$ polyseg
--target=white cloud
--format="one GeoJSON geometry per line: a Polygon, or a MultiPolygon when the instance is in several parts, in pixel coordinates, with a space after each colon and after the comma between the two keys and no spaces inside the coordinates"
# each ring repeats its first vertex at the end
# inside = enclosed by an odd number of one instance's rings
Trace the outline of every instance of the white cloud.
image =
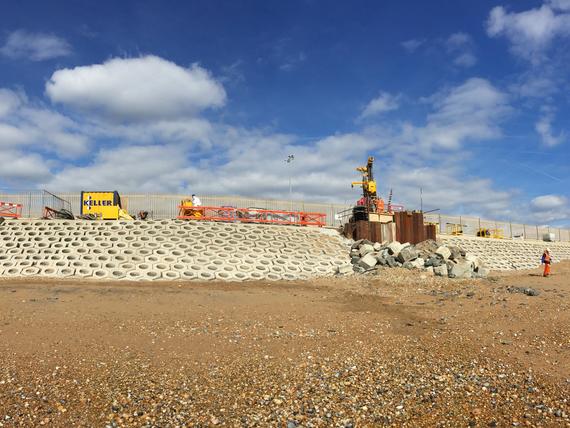
{"type": "Polygon", "coordinates": [[[95,156],[92,162],[85,166],[68,166],[53,176],[46,186],[53,189],[64,190],[79,190],[86,187],[97,188],[120,188],[124,191],[145,192],[170,192],[180,191],[180,173],[188,164],[188,152],[184,147],[173,145],[137,145],[133,146],[123,146],[101,149],[95,156]]]}
{"type": "Polygon", "coordinates": [[[107,119],[119,121],[150,121],[164,119],[173,119],[192,116],[204,109],[223,106],[227,96],[222,85],[218,82],[203,68],[195,64],[189,68],[180,67],[174,63],[155,56],[145,56],[138,58],[115,58],[104,63],[59,70],[54,73],[46,85],[46,93],[53,102],[64,104],[69,107],[101,115],[107,119]]]}
{"type": "Polygon", "coordinates": [[[34,136],[36,141],[42,141],[49,148],[55,151],[63,158],[70,159],[80,157],[88,152],[90,145],[90,136],[84,135],[84,131],[81,126],[69,118],[58,113],[46,109],[32,108],[28,108],[22,109],[21,116],[25,119],[26,123],[23,127],[27,127],[34,136]]]}
{"type": "Polygon", "coordinates": [[[307,53],[297,48],[292,37],[287,36],[278,39],[269,41],[266,45],[261,47],[261,49],[267,48],[268,50],[264,55],[257,58],[257,62],[259,65],[264,64],[272,64],[282,71],[289,72],[298,69],[307,59],[307,53]]]}
{"type": "Polygon", "coordinates": [[[228,65],[221,67],[221,75],[219,81],[225,84],[235,85],[244,82],[246,79],[243,69],[244,65],[244,61],[240,59],[228,65]]]}
{"type": "Polygon", "coordinates": [[[20,106],[23,102],[22,95],[13,91],[6,89],[0,88],[0,118],[7,115],[12,112],[20,106]]]}
{"type": "Polygon", "coordinates": [[[467,68],[474,66],[477,62],[477,58],[473,53],[469,52],[465,52],[460,54],[452,61],[455,65],[467,68]]]}
{"type": "Polygon", "coordinates": [[[0,128],[0,147],[4,148],[8,147],[17,148],[25,145],[27,150],[35,149],[40,152],[54,152],[63,158],[75,158],[85,154],[90,146],[89,138],[77,123],[71,119],[58,113],[36,105],[28,100],[24,94],[0,88],[0,128]]]}
{"type": "Polygon", "coordinates": [[[300,52],[294,55],[290,55],[285,58],[283,63],[279,65],[279,69],[283,71],[291,71],[297,69],[300,65],[306,61],[307,56],[304,52],[300,52]]]}
{"type": "Polygon", "coordinates": [[[467,119],[473,115],[477,115],[479,120],[486,122],[490,120],[490,115],[487,110],[493,110],[491,114],[494,115],[499,110],[504,110],[507,103],[507,95],[492,85],[488,80],[474,77],[467,80],[462,84],[451,89],[438,94],[434,98],[434,105],[437,109],[436,113],[429,116],[431,120],[435,119],[445,122],[455,122],[461,119],[467,119]]]}
{"type": "Polygon", "coordinates": [[[543,195],[532,199],[530,204],[532,209],[536,211],[542,211],[556,209],[566,206],[568,202],[567,198],[562,196],[549,194],[550,195],[543,195]]]}
{"type": "Polygon", "coordinates": [[[19,146],[30,143],[32,140],[32,136],[28,133],[17,127],[9,124],[4,123],[0,123],[0,148],[13,147],[19,146]]]}
{"type": "Polygon", "coordinates": [[[125,145],[101,149],[87,166],[69,166],[54,174],[53,178],[44,185],[48,188],[76,191],[86,186],[103,188],[120,187],[122,191],[143,192],[195,192],[209,194],[233,194],[265,198],[288,198],[288,175],[292,175],[294,198],[316,201],[336,201],[356,198],[358,190],[350,188],[350,183],[359,177],[354,168],[362,163],[363,153],[373,152],[375,145],[375,139],[357,134],[344,134],[327,137],[310,145],[297,145],[293,136],[221,126],[217,129],[214,136],[215,144],[208,153],[198,153],[184,144],[125,145]],[[295,154],[295,160],[291,165],[283,162],[291,152],[295,154]]]}
{"type": "Polygon", "coordinates": [[[556,94],[559,90],[560,78],[554,76],[552,72],[541,69],[540,72],[533,70],[530,72],[524,73],[510,86],[510,90],[519,96],[527,98],[549,98],[556,94]]]}
{"type": "Polygon", "coordinates": [[[27,153],[17,150],[6,150],[4,149],[0,151],[0,165],[3,165],[0,169],[0,180],[17,186],[21,188],[24,185],[34,185],[50,176],[50,171],[45,160],[40,155],[33,153],[27,153]]]}
{"type": "Polygon", "coordinates": [[[411,39],[401,43],[401,44],[408,53],[413,53],[420,47],[425,44],[426,40],[424,39],[411,39]]]}
{"type": "Polygon", "coordinates": [[[419,209],[419,189],[422,188],[424,208],[429,210],[438,208],[445,213],[460,213],[492,218],[496,216],[506,218],[512,215],[511,208],[513,200],[512,192],[505,190],[496,190],[492,180],[466,175],[463,168],[455,162],[436,163],[432,165],[414,166],[403,160],[397,162],[387,166],[386,174],[390,177],[390,187],[393,188],[395,200],[419,209]]]}
{"type": "Polygon", "coordinates": [[[373,151],[377,144],[375,137],[358,134],[342,134],[326,137],[315,142],[311,145],[296,145],[294,136],[276,135],[266,135],[255,132],[230,130],[234,138],[230,137],[227,152],[228,162],[219,167],[209,184],[215,192],[215,175],[221,174],[223,188],[239,192],[246,188],[249,194],[260,194],[266,197],[288,197],[288,175],[292,174],[295,196],[302,198],[313,198],[317,200],[336,200],[356,194],[350,189],[350,182],[357,178],[354,168],[362,163],[364,154],[373,151]],[[295,155],[295,161],[289,166],[284,161],[291,152],[295,155]]]}
{"type": "Polygon", "coordinates": [[[378,115],[382,113],[398,109],[400,104],[400,96],[394,96],[386,92],[381,92],[378,97],[371,100],[363,110],[360,116],[361,118],[365,118],[378,115]]]}
{"type": "Polygon", "coordinates": [[[474,66],[477,62],[477,58],[474,51],[475,45],[471,36],[463,32],[452,33],[447,39],[426,40],[428,39],[411,39],[401,43],[402,47],[409,53],[413,53],[423,46],[430,45],[426,51],[431,54],[442,51],[442,50],[452,57],[452,61],[455,66],[467,68],[474,66]]]}
{"type": "Polygon", "coordinates": [[[10,58],[25,58],[34,61],[41,61],[69,55],[72,49],[66,40],[55,35],[44,33],[34,33],[23,30],[18,30],[9,34],[5,43],[0,49],[0,54],[10,58]]]}
{"type": "Polygon", "coordinates": [[[552,147],[560,144],[565,141],[567,135],[563,132],[561,132],[557,135],[554,135],[552,128],[552,116],[547,113],[538,120],[535,125],[535,129],[541,138],[541,143],[548,147],[552,147]]]}
{"type": "Polygon", "coordinates": [[[471,37],[467,34],[463,32],[458,32],[449,36],[446,42],[447,46],[451,48],[461,48],[472,43],[472,41],[471,37]]]}
{"type": "Polygon", "coordinates": [[[445,43],[448,53],[454,56],[453,62],[455,65],[467,68],[471,67],[476,64],[477,58],[473,52],[474,44],[470,35],[462,32],[458,32],[449,36],[445,43]]]}
{"type": "Polygon", "coordinates": [[[551,8],[559,10],[570,10],[570,0],[547,0],[546,4],[549,4],[551,8]]]}
{"type": "Polygon", "coordinates": [[[502,6],[493,7],[486,24],[487,34],[491,37],[505,36],[509,41],[513,53],[535,64],[539,63],[546,58],[546,54],[554,39],[570,35],[570,13],[566,13],[566,1],[556,1],[545,4],[540,7],[521,12],[509,12],[502,6]]]}
{"type": "Polygon", "coordinates": [[[570,218],[570,205],[568,200],[565,196],[550,194],[549,194],[536,197],[530,201],[530,208],[533,214],[532,218],[537,222],[545,223],[564,220],[570,218]]]}
{"type": "Polygon", "coordinates": [[[439,93],[432,97],[435,111],[428,115],[426,126],[418,128],[410,128],[407,133],[426,148],[432,147],[450,149],[457,149],[467,141],[485,140],[498,137],[501,133],[498,125],[510,111],[506,94],[496,88],[487,80],[480,78],[471,78],[464,83],[452,89],[439,93]]]}

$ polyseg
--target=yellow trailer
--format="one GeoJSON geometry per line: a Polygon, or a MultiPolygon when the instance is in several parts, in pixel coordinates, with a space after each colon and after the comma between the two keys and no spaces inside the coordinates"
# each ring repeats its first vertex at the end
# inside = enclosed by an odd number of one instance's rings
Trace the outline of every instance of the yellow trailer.
{"type": "Polygon", "coordinates": [[[110,220],[125,219],[132,220],[133,218],[122,208],[120,194],[116,191],[81,191],[81,215],[93,214],[98,218],[105,220],[110,220]]]}

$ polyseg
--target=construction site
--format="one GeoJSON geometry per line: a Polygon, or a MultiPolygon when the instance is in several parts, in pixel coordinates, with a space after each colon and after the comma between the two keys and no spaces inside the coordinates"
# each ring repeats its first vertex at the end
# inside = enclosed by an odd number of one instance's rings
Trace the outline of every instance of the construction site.
{"type": "Polygon", "coordinates": [[[90,188],[75,195],[45,191],[0,193],[0,427],[17,426],[275,426],[288,428],[326,426],[570,426],[570,230],[427,213],[392,202],[392,192],[384,198],[378,196],[373,157],[355,171],[354,202],[351,206],[182,195],[133,195],[90,188]]]}

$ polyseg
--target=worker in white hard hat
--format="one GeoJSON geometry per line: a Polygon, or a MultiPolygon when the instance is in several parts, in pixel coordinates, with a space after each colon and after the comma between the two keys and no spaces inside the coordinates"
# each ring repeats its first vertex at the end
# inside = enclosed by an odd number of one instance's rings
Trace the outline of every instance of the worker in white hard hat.
{"type": "Polygon", "coordinates": [[[192,194],[192,205],[196,207],[198,207],[202,205],[201,200],[194,194],[192,194]]]}
{"type": "Polygon", "coordinates": [[[550,267],[552,259],[550,253],[550,249],[546,247],[543,253],[541,262],[544,264],[544,268],[543,275],[544,277],[548,277],[550,274],[550,267]]]}

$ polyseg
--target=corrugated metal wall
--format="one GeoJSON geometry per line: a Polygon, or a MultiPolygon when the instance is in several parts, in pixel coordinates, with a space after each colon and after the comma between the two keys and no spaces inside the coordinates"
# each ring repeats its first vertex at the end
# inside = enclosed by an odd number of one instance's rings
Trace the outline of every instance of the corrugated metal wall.
{"type": "MultiPolygon", "coordinates": [[[[476,217],[455,216],[433,213],[425,214],[425,222],[438,223],[438,233],[446,233],[446,224],[462,224],[465,235],[475,236],[479,228],[502,229],[505,238],[524,236],[528,239],[542,239],[544,233],[554,233],[557,241],[570,241],[570,229],[555,228],[481,219],[476,217]]],[[[325,213],[327,217],[327,225],[332,226],[339,226],[342,222],[336,219],[337,214],[350,208],[349,206],[334,204],[312,203],[301,201],[271,200],[229,196],[199,195],[204,206],[230,206],[242,208],[255,208],[282,210],[288,210],[325,213]]],[[[121,194],[122,200],[129,212],[134,213],[143,210],[148,211],[151,218],[155,219],[174,218],[178,213],[177,207],[181,200],[190,195],[140,194],[121,194]]],[[[48,205],[54,208],[62,208],[62,203],[49,193],[38,191],[20,192],[16,193],[0,191],[0,201],[19,203],[23,205],[23,217],[41,217],[44,205],[48,205]]],[[[57,193],[56,196],[70,202],[72,211],[76,214],[80,212],[80,192],[75,193],[57,193]]]]}

